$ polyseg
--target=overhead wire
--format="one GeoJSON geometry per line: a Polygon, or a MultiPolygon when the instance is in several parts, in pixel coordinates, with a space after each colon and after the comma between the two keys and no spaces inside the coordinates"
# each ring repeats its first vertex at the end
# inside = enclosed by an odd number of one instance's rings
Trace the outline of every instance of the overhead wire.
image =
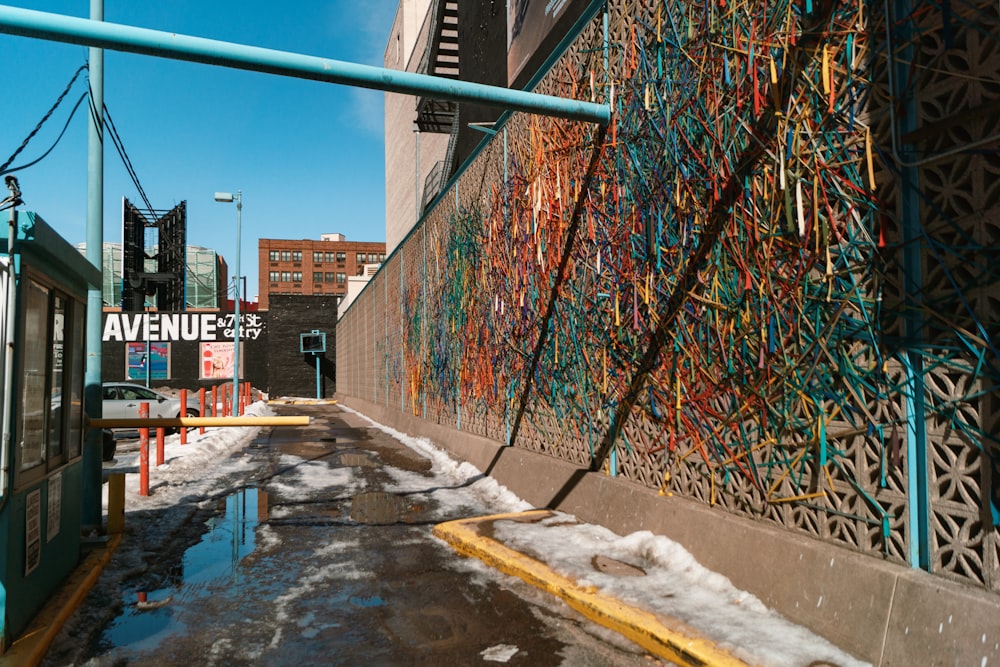
{"type": "Polygon", "coordinates": [[[62,137],[69,123],[86,93],[83,94],[74,107],[61,132],[53,145],[39,158],[30,163],[11,169],[7,168],[27,146],[53,114],[63,101],[70,91],[81,73],[89,68],[89,64],[84,64],[77,69],[64,89],[55,102],[13,153],[0,167],[0,175],[10,173],[34,165],[49,154],[62,137]]]}

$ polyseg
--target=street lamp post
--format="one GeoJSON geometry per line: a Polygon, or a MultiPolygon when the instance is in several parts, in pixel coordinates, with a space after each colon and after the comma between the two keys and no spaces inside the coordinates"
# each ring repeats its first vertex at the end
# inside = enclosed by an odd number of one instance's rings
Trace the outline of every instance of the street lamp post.
{"type": "Polygon", "coordinates": [[[240,350],[240,303],[241,299],[240,290],[241,223],[242,193],[238,189],[235,196],[230,192],[215,192],[215,201],[229,203],[235,200],[237,208],[236,247],[235,268],[234,297],[235,304],[234,335],[232,408],[231,414],[239,417],[239,372],[240,350]]]}

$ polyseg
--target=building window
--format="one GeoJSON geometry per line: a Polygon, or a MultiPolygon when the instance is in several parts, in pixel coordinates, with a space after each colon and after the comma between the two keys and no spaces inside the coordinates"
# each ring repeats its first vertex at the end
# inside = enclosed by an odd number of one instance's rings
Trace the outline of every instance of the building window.
{"type": "Polygon", "coordinates": [[[292,281],[295,282],[301,282],[302,280],[303,275],[301,271],[297,271],[292,273],[292,281]]]}
{"type": "MultiPolygon", "coordinates": [[[[325,255],[325,261],[330,262],[334,261],[335,253],[333,252],[326,252],[325,255]]],[[[339,255],[343,253],[341,253],[336,253],[336,255],[339,255]]]]}
{"type": "Polygon", "coordinates": [[[291,252],[287,250],[283,250],[280,252],[281,260],[282,261],[291,261],[291,252]]]}
{"type": "Polygon", "coordinates": [[[339,271],[336,275],[336,282],[341,284],[346,282],[346,274],[344,273],[339,273],[339,271]]]}
{"type": "Polygon", "coordinates": [[[279,272],[277,271],[270,271],[269,274],[269,281],[271,282],[275,282],[279,281],[279,272]]]}
{"type": "Polygon", "coordinates": [[[275,250],[270,250],[269,253],[269,260],[272,261],[278,261],[279,259],[279,251],[275,250]]]}
{"type": "Polygon", "coordinates": [[[293,251],[292,256],[293,261],[297,262],[301,262],[302,260],[302,252],[300,251],[293,251]]]}
{"type": "Polygon", "coordinates": [[[341,262],[345,262],[346,260],[346,252],[337,252],[336,255],[336,261],[341,262]]]}
{"type": "Polygon", "coordinates": [[[357,263],[362,264],[366,263],[367,261],[367,255],[364,253],[357,253],[356,259],[357,263]]]}
{"type": "Polygon", "coordinates": [[[291,280],[291,276],[290,272],[284,271],[282,272],[281,273],[281,281],[284,282],[290,282],[291,280]]]}
{"type": "Polygon", "coordinates": [[[314,251],[313,254],[313,262],[316,263],[322,263],[323,261],[323,253],[318,251],[314,251]]]}
{"type": "Polygon", "coordinates": [[[335,274],[331,272],[327,272],[326,274],[325,272],[325,281],[329,283],[331,283],[335,281],[335,274]]]}
{"type": "Polygon", "coordinates": [[[314,272],[313,275],[313,282],[316,283],[321,283],[323,278],[323,273],[319,272],[314,272]]]}

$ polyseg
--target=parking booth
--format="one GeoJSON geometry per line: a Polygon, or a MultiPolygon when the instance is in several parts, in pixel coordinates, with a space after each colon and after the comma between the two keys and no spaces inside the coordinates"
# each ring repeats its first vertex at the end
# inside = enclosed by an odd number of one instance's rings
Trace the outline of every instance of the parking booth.
{"type": "Polygon", "coordinates": [[[5,353],[0,361],[3,381],[0,386],[2,469],[0,480],[0,652],[9,647],[67,575],[75,568],[81,557],[84,415],[84,384],[86,300],[88,288],[100,289],[102,274],[33,212],[18,212],[12,232],[0,241],[0,317],[5,353]]]}

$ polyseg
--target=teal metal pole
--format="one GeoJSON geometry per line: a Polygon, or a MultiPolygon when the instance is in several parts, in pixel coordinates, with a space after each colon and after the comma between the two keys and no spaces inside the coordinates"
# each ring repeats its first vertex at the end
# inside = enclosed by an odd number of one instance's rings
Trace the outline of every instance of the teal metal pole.
{"type": "MultiPolygon", "coordinates": [[[[103,117],[104,53],[101,48],[91,48],[89,52],[90,120],[88,127],[88,194],[86,240],[86,259],[99,270],[103,272],[103,117]]],[[[89,289],[86,314],[85,410],[91,418],[102,418],[102,288],[89,289]]],[[[87,429],[83,448],[82,473],[81,521],[84,526],[100,526],[102,521],[102,430],[93,428],[87,429]]],[[[90,9],[91,23],[98,24],[103,20],[103,0],[91,0],[90,9]]]]}
{"type": "Polygon", "coordinates": [[[315,353],[316,383],[316,398],[318,399],[322,398],[321,391],[321,374],[320,355],[315,353]]]}
{"type": "Polygon", "coordinates": [[[242,295],[240,289],[241,229],[242,193],[239,189],[236,194],[237,216],[236,245],[236,256],[235,261],[236,279],[234,288],[235,306],[234,331],[233,382],[233,389],[231,415],[240,417],[239,408],[239,380],[240,358],[241,328],[241,299],[242,295]]]}
{"type": "Polygon", "coordinates": [[[0,5],[0,32],[23,36],[202,63],[406,94],[421,95],[460,102],[467,102],[576,120],[608,124],[611,112],[609,105],[568,99],[493,86],[377,67],[190,36],[0,5]]]}
{"type": "Polygon", "coordinates": [[[905,306],[904,327],[905,348],[900,352],[904,370],[903,384],[906,403],[906,436],[908,476],[909,554],[911,567],[929,571],[933,570],[933,556],[931,552],[932,519],[930,500],[929,456],[925,421],[926,412],[923,359],[924,336],[922,255],[923,249],[920,215],[919,174],[914,162],[915,154],[913,145],[897,145],[897,139],[917,128],[917,106],[913,87],[908,84],[910,66],[913,61],[912,2],[905,1],[883,5],[886,17],[888,53],[893,54],[888,71],[890,78],[891,114],[900,114],[892,129],[893,156],[899,168],[900,223],[905,306]]]}

